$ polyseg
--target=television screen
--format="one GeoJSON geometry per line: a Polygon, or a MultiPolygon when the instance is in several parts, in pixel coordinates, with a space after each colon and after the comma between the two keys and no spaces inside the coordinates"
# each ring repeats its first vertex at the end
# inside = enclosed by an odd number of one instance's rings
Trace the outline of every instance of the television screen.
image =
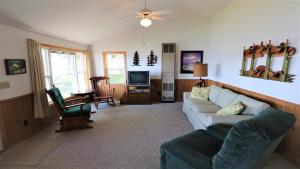
{"type": "Polygon", "coordinates": [[[149,71],[128,71],[128,81],[127,81],[129,86],[149,86],[150,84],[150,80],[149,71]]]}

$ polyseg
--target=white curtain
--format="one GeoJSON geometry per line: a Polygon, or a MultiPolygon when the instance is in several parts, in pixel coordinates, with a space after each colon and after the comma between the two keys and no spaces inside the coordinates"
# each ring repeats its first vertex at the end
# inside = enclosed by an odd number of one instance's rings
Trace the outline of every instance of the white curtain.
{"type": "Polygon", "coordinates": [[[30,70],[31,76],[31,82],[34,95],[34,117],[37,118],[43,118],[49,115],[50,110],[45,90],[46,87],[45,82],[45,78],[43,62],[42,58],[41,45],[37,41],[30,39],[27,40],[27,41],[30,70]]]}
{"type": "Polygon", "coordinates": [[[91,53],[90,51],[85,51],[84,54],[85,57],[83,58],[85,58],[84,63],[85,67],[84,65],[85,71],[85,83],[86,83],[85,85],[88,90],[91,89],[91,84],[89,79],[91,78],[91,53]]]}

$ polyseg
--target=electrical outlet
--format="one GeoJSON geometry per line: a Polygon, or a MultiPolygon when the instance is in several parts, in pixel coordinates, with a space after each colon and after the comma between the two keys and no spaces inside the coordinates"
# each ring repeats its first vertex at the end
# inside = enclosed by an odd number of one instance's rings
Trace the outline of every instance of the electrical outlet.
{"type": "Polygon", "coordinates": [[[0,89],[5,89],[10,87],[10,82],[8,81],[2,81],[4,82],[0,82],[0,89]]]}

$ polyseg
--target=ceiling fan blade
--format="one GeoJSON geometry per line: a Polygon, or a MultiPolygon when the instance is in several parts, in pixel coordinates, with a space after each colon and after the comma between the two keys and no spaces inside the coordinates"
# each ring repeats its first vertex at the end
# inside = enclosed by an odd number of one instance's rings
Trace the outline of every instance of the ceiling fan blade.
{"type": "Polygon", "coordinates": [[[113,19],[115,20],[137,20],[135,19],[139,17],[132,16],[128,16],[126,17],[121,17],[113,19]]]}
{"type": "Polygon", "coordinates": [[[142,16],[135,16],[135,18],[140,19],[145,18],[142,16]]]}
{"type": "Polygon", "coordinates": [[[140,10],[138,10],[131,8],[124,8],[122,9],[133,13],[134,13],[138,15],[142,15],[141,14],[140,10]]]}
{"type": "Polygon", "coordinates": [[[140,12],[137,12],[137,17],[144,17],[144,14],[140,12]]]}
{"type": "Polygon", "coordinates": [[[135,13],[139,11],[138,9],[128,8],[122,8],[123,10],[130,11],[135,13]]]}
{"type": "Polygon", "coordinates": [[[152,14],[151,19],[156,20],[164,20],[164,18],[163,18],[158,15],[153,15],[152,14]]]}
{"type": "Polygon", "coordinates": [[[158,11],[153,11],[152,14],[155,15],[162,15],[171,14],[174,12],[170,10],[156,10],[158,11]]]}
{"type": "Polygon", "coordinates": [[[174,23],[174,19],[167,17],[163,16],[165,17],[160,17],[162,16],[156,17],[156,16],[153,18],[151,18],[152,20],[157,21],[162,21],[166,23],[174,23]]]}

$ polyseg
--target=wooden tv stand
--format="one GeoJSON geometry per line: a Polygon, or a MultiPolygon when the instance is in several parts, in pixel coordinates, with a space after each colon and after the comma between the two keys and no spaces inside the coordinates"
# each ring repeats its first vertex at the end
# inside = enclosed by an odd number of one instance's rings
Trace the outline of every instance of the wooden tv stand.
{"type": "Polygon", "coordinates": [[[151,86],[127,86],[127,91],[125,95],[126,99],[126,103],[124,104],[139,105],[151,104],[151,86]]]}

